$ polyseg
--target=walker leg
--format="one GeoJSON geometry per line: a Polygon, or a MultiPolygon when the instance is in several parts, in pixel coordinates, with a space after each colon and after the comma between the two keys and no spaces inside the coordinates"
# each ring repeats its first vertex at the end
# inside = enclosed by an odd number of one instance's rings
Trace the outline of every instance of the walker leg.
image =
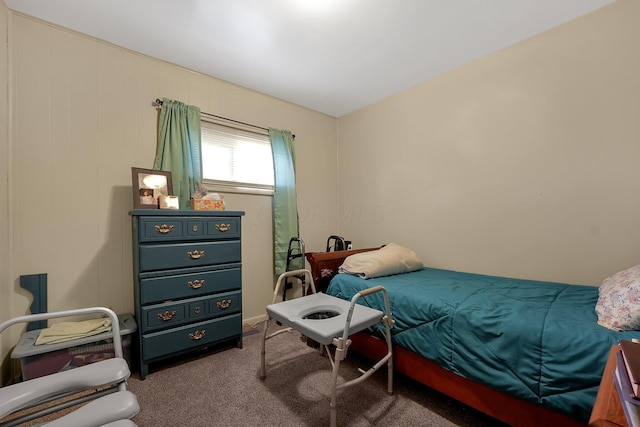
{"type": "Polygon", "coordinates": [[[261,353],[261,363],[259,373],[259,378],[263,381],[266,377],[266,365],[265,361],[266,347],[266,343],[267,335],[268,331],[269,319],[267,318],[264,323],[263,332],[261,342],[260,355],[261,353]]]}
{"type": "Polygon", "coordinates": [[[390,310],[387,297],[386,296],[386,290],[385,292],[385,302],[387,315],[384,317],[385,331],[385,337],[387,345],[388,353],[390,356],[388,362],[388,394],[391,395],[393,394],[393,348],[391,338],[391,328],[394,322],[390,314],[390,310]]]}
{"type": "Polygon", "coordinates": [[[336,404],[337,396],[337,382],[340,363],[340,359],[336,357],[332,373],[331,391],[330,412],[330,427],[336,427],[337,423],[337,402],[336,404]]]}
{"type": "Polygon", "coordinates": [[[340,338],[336,338],[333,342],[336,346],[333,365],[331,387],[330,417],[330,427],[336,427],[337,423],[337,399],[338,379],[340,363],[346,356],[346,350],[351,342],[340,338]]]}
{"type": "Polygon", "coordinates": [[[393,358],[391,357],[388,362],[388,394],[391,395],[393,394],[393,361],[392,363],[393,358]]]}

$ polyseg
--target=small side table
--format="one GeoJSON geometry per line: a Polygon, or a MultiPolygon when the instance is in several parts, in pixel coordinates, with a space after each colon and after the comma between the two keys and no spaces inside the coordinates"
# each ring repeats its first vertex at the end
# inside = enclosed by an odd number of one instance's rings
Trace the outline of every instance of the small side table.
{"type": "Polygon", "coordinates": [[[620,350],[620,346],[612,346],[602,377],[599,389],[589,422],[589,427],[628,427],[627,421],[622,406],[613,378],[613,372],[616,367],[616,361],[615,354],[620,350]]]}

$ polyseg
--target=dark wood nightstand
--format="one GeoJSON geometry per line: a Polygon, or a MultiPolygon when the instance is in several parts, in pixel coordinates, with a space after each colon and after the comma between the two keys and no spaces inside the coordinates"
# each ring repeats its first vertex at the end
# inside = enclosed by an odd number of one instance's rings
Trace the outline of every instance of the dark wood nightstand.
{"type": "Polygon", "coordinates": [[[602,377],[599,390],[596,399],[589,422],[589,427],[626,427],[628,426],[621,403],[613,378],[613,372],[616,367],[616,361],[615,354],[620,350],[620,346],[613,346],[610,351],[609,355],[602,377]]]}

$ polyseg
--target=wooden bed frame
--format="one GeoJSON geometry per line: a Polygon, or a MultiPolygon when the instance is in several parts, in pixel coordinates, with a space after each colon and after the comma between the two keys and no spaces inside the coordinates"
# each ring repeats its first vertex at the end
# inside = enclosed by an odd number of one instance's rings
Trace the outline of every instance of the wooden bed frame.
{"type": "MultiPolygon", "coordinates": [[[[511,396],[448,371],[435,363],[409,350],[394,345],[393,362],[395,371],[501,421],[510,425],[520,427],[559,426],[585,426],[588,425],[542,406],[511,396]]],[[[338,268],[347,256],[360,252],[374,250],[379,248],[368,248],[359,250],[307,253],[306,257],[309,262],[314,283],[318,291],[325,292],[332,277],[338,273],[338,268]]],[[[379,360],[387,351],[385,341],[363,332],[351,336],[352,342],[351,349],[373,360],[379,360]]]]}

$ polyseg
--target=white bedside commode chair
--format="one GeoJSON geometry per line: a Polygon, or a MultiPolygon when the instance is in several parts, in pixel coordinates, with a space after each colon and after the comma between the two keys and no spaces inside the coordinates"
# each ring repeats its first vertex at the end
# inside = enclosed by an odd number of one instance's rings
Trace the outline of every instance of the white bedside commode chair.
{"type": "Polygon", "coordinates": [[[357,293],[349,301],[317,292],[310,271],[303,269],[283,273],[279,277],[274,291],[273,302],[267,306],[267,320],[265,321],[261,345],[261,363],[259,375],[262,380],[266,377],[265,357],[267,340],[281,333],[296,331],[320,344],[320,351],[326,351],[332,366],[330,417],[331,426],[335,427],[337,414],[336,397],[337,391],[364,381],[386,363],[388,371],[388,393],[393,394],[393,370],[391,336],[391,328],[394,322],[391,315],[386,289],[381,286],[376,286],[357,293]],[[373,326],[379,322],[383,323],[388,352],[368,370],[359,369],[361,376],[338,385],[338,377],[340,362],[345,359],[351,342],[349,335],[373,326]],[[285,278],[292,276],[300,277],[303,273],[306,277],[313,294],[305,295],[307,289],[303,289],[303,297],[276,303],[281,284],[285,278]],[[358,299],[377,292],[383,292],[386,313],[356,303],[358,299]],[[268,327],[274,320],[287,327],[268,334],[268,327]],[[332,343],[335,347],[335,356],[331,355],[329,347],[332,343]]]}

